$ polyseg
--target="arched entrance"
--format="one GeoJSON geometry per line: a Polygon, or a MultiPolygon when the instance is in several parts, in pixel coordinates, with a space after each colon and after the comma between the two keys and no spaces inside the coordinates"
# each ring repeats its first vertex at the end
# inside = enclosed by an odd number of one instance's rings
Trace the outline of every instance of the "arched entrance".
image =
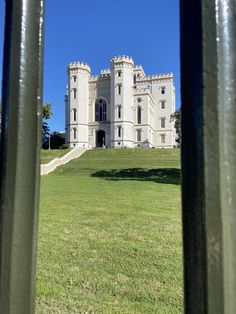
{"type": "Polygon", "coordinates": [[[106,145],[105,142],[106,144],[105,139],[105,131],[101,130],[100,130],[96,132],[96,147],[102,147],[106,145]]]}

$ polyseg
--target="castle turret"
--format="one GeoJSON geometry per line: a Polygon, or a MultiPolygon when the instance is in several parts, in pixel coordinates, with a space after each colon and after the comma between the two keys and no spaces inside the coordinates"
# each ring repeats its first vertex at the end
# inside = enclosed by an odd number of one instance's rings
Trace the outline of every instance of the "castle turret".
{"type": "Polygon", "coordinates": [[[69,124],[69,112],[70,112],[68,104],[68,86],[67,84],[66,90],[66,94],[64,99],[65,105],[65,143],[69,144],[69,134],[68,130],[69,124]]]}
{"type": "Polygon", "coordinates": [[[88,82],[90,75],[90,68],[87,64],[79,62],[73,62],[68,65],[68,95],[66,103],[67,108],[66,111],[66,139],[68,144],[72,147],[88,147],[88,114],[89,92],[88,82]]]}
{"type": "Polygon", "coordinates": [[[112,106],[111,111],[111,147],[133,147],[134,143],[133,136],[133,109],[132,111],[133,103],[133,90],[134,78],[133,80],[134,63],[132,58],[127,56],[120,56],[112,58],[110,66],[111,74],[111,102],[112,106]]]}

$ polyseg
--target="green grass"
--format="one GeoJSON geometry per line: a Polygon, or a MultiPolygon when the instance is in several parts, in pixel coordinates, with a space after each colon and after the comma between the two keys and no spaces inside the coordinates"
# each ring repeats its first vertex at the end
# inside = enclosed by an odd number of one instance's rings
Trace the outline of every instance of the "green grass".
{"type": "Polygon", "coordinates": [[[171,313],[175,314],[183,312],[182,299],[182,248],[181,225],[179,172],[179,150],[170,149],[156,150],[158,149],[114,150],[92,150],[47,176],[42,176],[37,277],[37,313],[71,314],[76,313],[171,313]]]}
{"type": "Polygon", "coordinates": [[[51,150],[41,150],[41,164],[43,164],[47,163],[56,158],[60,158],[61,157],[70,151],[68,150],[70,149],[53,149],[51,150]]]}

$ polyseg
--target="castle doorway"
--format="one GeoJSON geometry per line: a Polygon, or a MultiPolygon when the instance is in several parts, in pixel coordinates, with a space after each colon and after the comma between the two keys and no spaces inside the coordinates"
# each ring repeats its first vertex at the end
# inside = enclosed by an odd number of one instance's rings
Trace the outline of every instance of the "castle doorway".
{"type": "Polygon", "coordinates": [[[96,147],[101,147],[105,146],[105,131],[101,130],[100,130],[96,132],[96,147]]]}

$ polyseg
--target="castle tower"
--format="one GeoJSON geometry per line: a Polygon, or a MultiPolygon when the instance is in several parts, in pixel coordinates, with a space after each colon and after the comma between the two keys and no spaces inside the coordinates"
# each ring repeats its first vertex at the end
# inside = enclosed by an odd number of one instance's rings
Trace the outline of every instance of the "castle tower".
{"type": "Polygon", "coordinates": [[[111,74],[111,139],[110,141],[111,147],[133,147],[134,143],[133,138],[133,109],[132,111],[133,103],[133,79],[134,63],[132,58],[127,56],[120,56],[112,58],[110,66],[111,74]]]}
{"type": "Polygon", "coordinates": [[[90,75],[90,68],[87,64],[79,62],[73,62],[68,65],[68,94],[66,100],[66,140],[70,147],[88,147],[88,114],[89,92],[88,82],[90,75]]]}
{"type": "Polygon", "coordinates": [[[66,90],[66,94],[64,99],[65,105],[65,143],[69,144],[69,134],[68,130],[69,124],[69,113],[70,111],[68,107],[68,86],[67,84],[66,90]]]}

